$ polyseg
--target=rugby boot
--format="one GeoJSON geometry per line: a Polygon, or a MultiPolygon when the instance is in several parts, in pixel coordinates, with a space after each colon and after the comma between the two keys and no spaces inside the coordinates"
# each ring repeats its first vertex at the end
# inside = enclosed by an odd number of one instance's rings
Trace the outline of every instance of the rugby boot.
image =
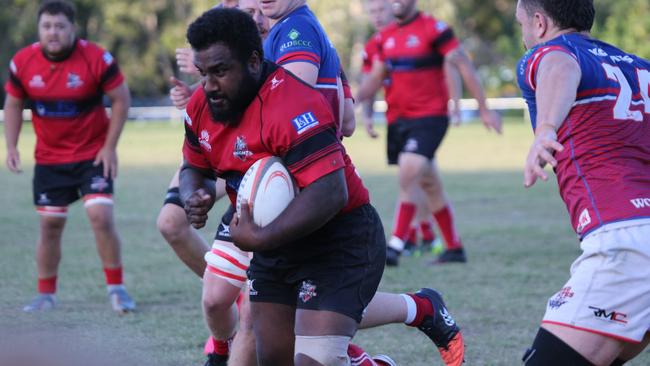
{"type": "Polygon", "coordinates": [[[393,359],[388,356],[381,354],[380,354],[373,356],[372,359],[376,364],[378,366],[397,366],[397,364],[393,359]]]}
{"type": "Polygon", "coordinates": [[[425,315],[421,323],[416,327],[431,339],[438,349],[445,365],[450,366],[460,366],[464,361],[464,342],[460,329],[451,315],[448,311],[441,296],[437,291],[428,288],[424,288],[414,293],[415,296],[428,300],[432,304],[433,313],[425,315]]]}
{"type": "Polygon", "coordinates": [[[38,294],[28,305],[24,306],[23,311],[26,312],[33,312],[46,311],[50,310],[54,308],[56,303],[55,294],[38,294]]]}
{"type": "Polygon", "coordinates": [[[109,299],[112,309],[119,314],[123,314],[134,311],[136,309],[136,305],[134,301],[127,292],[124,286],[118,285],[116,286],[110,286],[108,292],[109,299]]]}
{"type": "Polygon", "coordinates": [[[463,247],[455,249],[445,250],[432,264],[456,263],[467,263],[467,258],[463,247]]]}

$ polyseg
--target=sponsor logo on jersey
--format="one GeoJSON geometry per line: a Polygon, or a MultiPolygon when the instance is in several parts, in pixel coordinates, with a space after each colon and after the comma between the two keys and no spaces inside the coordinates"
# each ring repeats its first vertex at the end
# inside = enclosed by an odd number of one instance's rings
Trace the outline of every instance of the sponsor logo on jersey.
{"type": "Polygon", "coordinates": [[[446,22],[442,21],[436,21],[435,27],[438,32],[441,32],[447,29],[448,28],[448,24],[446,22]]]}
{"type": "Polygon", "coordinates": [[[90,188],[95,191],[104,191],[109,185],[107,181],[104,177],[100,176],[94,176],[96,177],[92,177],[91,181],[90,188]]]}
{"type": "Polygon", "coordinates": [[[301,134],[309,129],[319,125],[319,121],[315,117],[312,112],[307,112],[296,117],[291,121],[298,134],[301,134]]]}
{"type": "Polygon", "coordinates": [[[28,82],[29,87],[34,88],[43,88],[45,87],[45,83],[41,75],[35,74],[37,75],[33,75],[32,79],[28,82]]]}
{"type": "Polygon", "coordinates": [[[593,54],[593,55],[601,57],[607,57],[608,55],[604,50],[598,47],[594,47],[594,48],[588,50],[593,54]]]}
{"type": "Polygon", "coordinates": [[[584,209],[581,213],[578,220],[578,225],[576,229],[577,233],[581,233],[584,228],[591,223],[591,217],[590,217],[588,209],[584,209]]]}
{"type": "Polygon", "coordinates": [[[102,57],[105,63],[108,65],[112,64],[114,60],[113,56],[107,51],[105,51],[102,57]]]}
{"type": "Polygon", "coordinates": [[[209,142],[210,137],[208,131],[206,130],[202,130],[199,137],[199,142],[201,146],[209,152],[211,152],[212,148],[209,142]]]}
{"type": "Polygon", "coordinates": [[[280,79],[278,80],[275,75],[271,81],[271,90],[273,90],[277,87],[282,83],[283,83],[284,79],[280,79]]]}
{"type": "Polygon", "coordinates": [[[307,280],[302,282],[301,287],[299,293],[299,297],[303,303],[306,303],[313,298],[317,297],[317,291],[316,293],[317,286],[313,284],[311,280],[307,280]]]}
{"type": "Polygon", "coordinates": [[[84,84],[79,75],[73,73],[69,73],[66,85],[67,88],[74,89],[79,87],[84,84]]]}
{"type": "Polygon", "coordinates": [[[288,34],[289,39],[294,40],[295,40],[299,37],[301,33],[294,29],[292,29],[288,34]]]}
{"type": "Polygon", "coordinates": [[[37,201],[39,205],[47,205],[52,201],[48,198],[47,193],[41,193],[40,192],[38,201],[37,201]]]}
{"type": "Polygon", "coordinates": [[[295,47],[300,47],[313,48],[312,43],[311,41],[306,41],[298,39],[290,41],[283,43],[280,47],[280,52],[284,52],[287,49],[295,47]]]}
{"type": "Polygon", "coordinates": [[[406,46],[408,48],[414,48],[419,46],[420,45],[420,41],[419,38],[415,35],[410,35],[407,37],[406,46]]]}
{"type": "Polygon", "coordinates": [[[605,320],[611,322],[615,322],[623,324],[627,324],[629,322],[625,319],[627,318],[627,314],[615,311],[608,312],[607,310],[597,307],[593,306],[589,306],[589,309],[593,310],[594,316],[597,318],[605,320]]]}
{"type": "Polygon", "coordinates": [[[549,300],[548,305],[551,309],[557,309],[566,303],[574,296],[574,292],[572,292],[572,288],[569,286],[561,289],[553,298],[549,300]]]}
{"type": "Polygon", "coordinates": [[[191,118],[186,111],[185,109],[184,111],[183,118],[185,123],[189,126],[192,126],[193,123],[191,118]]]}
{"type": "Polygon", "coordinates": [[[634,206],[636,209],[647,208],[645,207],[650,207],[650,198],[633,198],[635,199],[631,199],[630,201],[634,206]]]}
{"type": "Polygon", "coordinates": [[[235,143],[233,154],[233,156],[243,161],[245,161],[253,154],[248,148],[244,136],[238,136],[235,143]]]}

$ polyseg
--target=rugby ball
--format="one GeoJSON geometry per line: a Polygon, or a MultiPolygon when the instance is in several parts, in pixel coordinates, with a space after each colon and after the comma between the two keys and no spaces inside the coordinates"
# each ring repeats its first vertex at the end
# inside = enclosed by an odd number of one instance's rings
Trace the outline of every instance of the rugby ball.
{"type": "Polygon", "coordinates": [[[257,225],[266,226],[276,218],[289,204],[297,194],[297,189],[291,176],[283,164],[281,159],[274,156],[269,156],[261,159],[255,162],[247,171],[243,177],[238,189],[236,204],[237,215],[241,212],[241,205],[243,201],[247,201],[252,207],[253,220],[257,225]]]}

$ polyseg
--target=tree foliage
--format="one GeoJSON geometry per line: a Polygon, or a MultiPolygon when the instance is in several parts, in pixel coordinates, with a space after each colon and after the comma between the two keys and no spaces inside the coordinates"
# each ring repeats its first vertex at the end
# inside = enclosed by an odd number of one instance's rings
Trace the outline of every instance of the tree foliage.
{"type": "MultiPolygon", "coordinates": [[[[168,88],[167,79],[176,73],[174,49],[185,45],[185,29],[192,19],[215,4],[216,0],[152,0],[144,1],[122,0],[75,0],[79,36],[97,42],[117,57],[134,96],[139,99],[164,99],[168,88]]],[[[477,66],[490,95],[517,95],[513,70],[516,62],[523,52],[520,32],[514,18],[516,0],[461,0],[419,0],[420,8],[451,24],[477,66]]],[[[339,53],[344,66],[353,80],[360,67],[360,57],[364,41],[373,33],[366,19],[362,0],[308,0],[309,4],[319,18],[339,53]]],[[[650,3],[646,0],[595,0],[597,12],[594,34],[600,38],[646,58],[650,58],[650,3]]],[[[5,70],[11,56],[19,49],[37,40],[36,23],[37,0],[3,0],[0,9],[0,32],[5,35],[0,40],[0,65],[5,70]],[[16,14],[22,15],[17,22],[16,14]]],[[[0,78],[3,84],[7,77],[7,72],[3,71],[0,78]]]]}

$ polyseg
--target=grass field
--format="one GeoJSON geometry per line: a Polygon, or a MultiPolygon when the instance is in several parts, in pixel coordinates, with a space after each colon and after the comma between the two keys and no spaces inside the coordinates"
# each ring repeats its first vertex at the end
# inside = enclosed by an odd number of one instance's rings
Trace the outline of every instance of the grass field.
{"type": "MultiPolygon", "coordinates": [[[[37,236],[37,218],[31,203],[32,156],[34,136],[30,125],[25,125],[20,145],[25,171],[22,175],[12,175],[3,167],[0,172],[0,347],[16,337],[44,337],[77,340],[88,347],[101,349],[102,358],[114,357],[115,365],[124,365],[123,357],[141,365],[203,365],[201,346],[207,334],[200,313],[200,282],[175,256],[156,230],[155,220],[170,178],[179,163],[183,126],[169,123],[128,123],[120,143],[120,173],[117,184],[116,209],[118,225],[124,244],[125,280],[140,309],[137,313],[119,318],[110,311],[91,231],[80,204],[72,206],[64,238],[64,254],[59,278],[58,309],[46,314],[24,314],[19,310],[35,293],[34,249],[37,236]]],[[[487,133],[479,123],[452,129],[439,152],[439,161],[447,191],[452,200],[460,232],[468,251],[469,263],[465,265],[429,266],[430,257],[404,258],[399,268],[386,269],[381,289],[393,292],[414,291],[424,286],[437,288],[444,293],[451,311],[465,332],[468,365],[519,365],[522,353],[534,337],[548,297],[561,288],[568,277],[569,265],[580,252],[554,182],[539,184],[528,190],[523,189],[521,169],[531,137],[530,128],[518,120],[508,120],[503,137],[487,133]]],[[[345,143],[389,232],[396,193],[396,170],[385,165],[383,131],[381,140],[370,140],[361,130],[345,143]]],[[[402,325],[393,325],[359,332],[354,341],[372,353],[386,353],[402,365],[440,365],[437,352],[428,339],[417,331],[402,325]]],[[[212,237],[221,202],[204,233],[206,239],[212,237]]],[[[650,365],[650,353],[646,353],[630,365],[650,365]]],[[[3,164],[5,148],[3,138],[0,148],[3,164]]]]}

